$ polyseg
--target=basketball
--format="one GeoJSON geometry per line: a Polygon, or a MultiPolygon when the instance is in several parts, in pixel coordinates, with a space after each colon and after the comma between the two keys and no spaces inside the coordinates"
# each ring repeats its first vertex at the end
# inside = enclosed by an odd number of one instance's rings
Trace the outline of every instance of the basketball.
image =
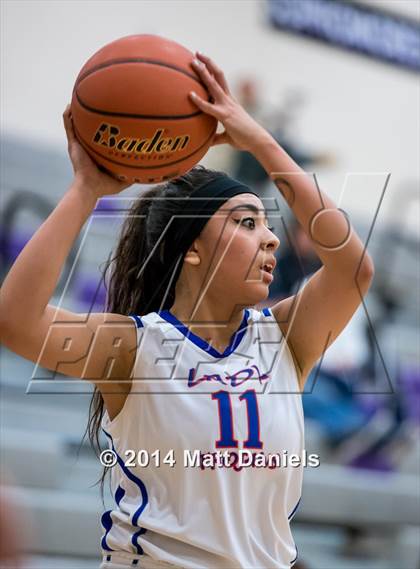
{"type": "Polygon", "coordinates": [[[207,89],[191,65],[194,54],[178,43],[159,36],[142,34],[123,37],[104,46],[87,61],[77,77],[72,93],[71,110],[76,137],[84,148],[98,165],[119,179],[132,183],[157,183],[177,177],[191,169],[206,154],[217,127],[217,120],[198,109],[189,98],[189,92],[193,90],[202,98],[209,100],[207,89]]]}

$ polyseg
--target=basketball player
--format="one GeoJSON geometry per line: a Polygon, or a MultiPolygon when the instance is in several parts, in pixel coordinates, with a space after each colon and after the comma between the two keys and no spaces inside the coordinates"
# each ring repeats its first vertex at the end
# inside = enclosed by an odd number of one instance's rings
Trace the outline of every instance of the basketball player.
{"type": "Polygon", "coordinates": [[[251,118],[230,93],[224,74],[208,57],[197,53],[194,66],[209,90],[210,102],[190,94],[198,109],[215,117],[224,125],[224,132],[215,135],[214,144],[226,143],[253,154],[269,174],[314,245],[323,265],[297,294],[261,311],[254,308],[268,297],[279,240],[268,225],[263,205],[255,191],[220,172],[196,167],[183,176],[143,192],[131,208],[115,252],[106,314],[75,314],[48,304],[71,246],[101,196],[120,193],[127,186],[100,171],[75,139],[69,108],[63,114],[75,179],[60,203],[27,244],[10,271],[1,290],[3,340],[9,349],[47,368],[92,382],[95,386],[89,422],[91,440],[102,429],[116,462],[110,469],[114,504],[102,517],[102,569],[137,567],[232,568],[289,568],[297,561],[297,550],[289,526],[301,498],[304,446],[301,392],[311,368],[348,323],[373,279],[373,263],[346,217],[286,153],[264,128],[251,118]],[[275,455],[301,457],[292,464],[269,462],[275,455]]]}

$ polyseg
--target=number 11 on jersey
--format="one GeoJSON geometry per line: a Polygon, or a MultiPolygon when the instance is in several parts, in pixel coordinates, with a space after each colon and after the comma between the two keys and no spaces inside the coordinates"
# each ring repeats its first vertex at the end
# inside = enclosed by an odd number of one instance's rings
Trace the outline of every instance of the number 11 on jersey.
{"type": "MultiPolygon", "coordinates": [[[[238,448],[238,440],[234,437],[233,426],[233,417],[231,397],[237,395],[222,390],[211,394],[212,399],[216,400],[218,404],[220,435],[220,439],[215,442],[216,448],[238,448]]],[[[243,401],[246,405],[248,424],[248,439],[244,441],[243,446],[248,449],[252,448],[257,449],[263,448],[263,443],[260,439],[260,428],[258,404],[257,395],[254,389],[249,389],[240,395],[239,399],[243,401]]]]}

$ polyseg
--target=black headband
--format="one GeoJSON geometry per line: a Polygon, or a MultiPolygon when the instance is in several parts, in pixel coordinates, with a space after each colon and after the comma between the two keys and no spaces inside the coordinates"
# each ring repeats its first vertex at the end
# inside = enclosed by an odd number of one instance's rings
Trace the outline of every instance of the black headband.
{"type": "Polygon", "coordinates": [[[223,175],[203,185],[186,197],[177,198],[177,207],[179,211],[172,219],[169,227],[164,236],[162,262],[171,263],[181,255],[185,255],[191,245],[201,232],[211,216],[229,199],[239,194],[250,193],[259,197],[258,194],[242,183],[226,175],[223,175]]]}

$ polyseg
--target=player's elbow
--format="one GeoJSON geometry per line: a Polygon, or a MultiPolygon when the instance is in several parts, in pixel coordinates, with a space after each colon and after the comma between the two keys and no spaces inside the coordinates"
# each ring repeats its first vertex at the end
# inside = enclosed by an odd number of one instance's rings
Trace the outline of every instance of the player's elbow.
{"type": "Polygon", "coordinates": [[[366,251],[365,254],[361,264],[361,275],[365,279],[369,281],[372,281],[374,276],[375,270],[374,263],[372,258],[366,251]]]}
{"type": "Polygon", "coordinates": [[[357,281],[362,290],[364,294],[367,292],[371,285],[374,277],[375,269],[373,260],[371,256],[366,252],[365,253],[363,259],[358,269],[357,274],[357,281]]]}

